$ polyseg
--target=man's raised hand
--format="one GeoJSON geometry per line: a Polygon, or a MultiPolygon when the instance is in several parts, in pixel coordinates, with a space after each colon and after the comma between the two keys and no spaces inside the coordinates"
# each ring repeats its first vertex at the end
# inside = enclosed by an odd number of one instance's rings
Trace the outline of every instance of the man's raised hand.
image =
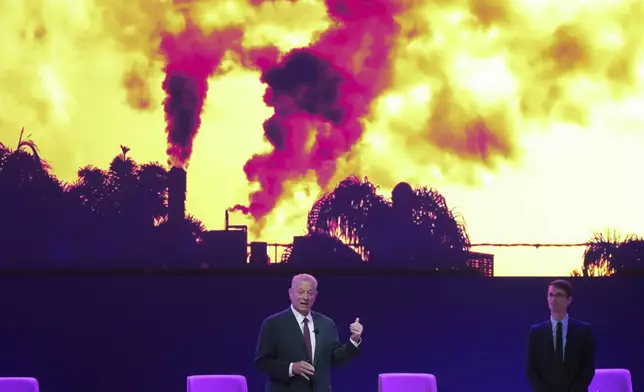
{"type": "Polygon", "coordinates": [[[356,318],[354,323],[350,324],[350,328],[351,338],[354,342],[359,343],[361,340],[361,335],[363,331],[363,327],[360,323],[359,318],[356,318]]]}

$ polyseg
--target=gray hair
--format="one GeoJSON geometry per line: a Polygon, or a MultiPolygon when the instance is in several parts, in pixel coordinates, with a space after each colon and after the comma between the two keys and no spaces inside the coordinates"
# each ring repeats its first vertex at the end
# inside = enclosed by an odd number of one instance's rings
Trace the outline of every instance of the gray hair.
{"type": "Polygon", "coordinates": [[[291,283],[291,287],[296,287],[296,285],[300,282],[306,281],[310,282],[313,286],[316,291],[317,289],[318,283],[316,279],[316,278],[309,274],[298,274],[293,277],[291,283]]]}

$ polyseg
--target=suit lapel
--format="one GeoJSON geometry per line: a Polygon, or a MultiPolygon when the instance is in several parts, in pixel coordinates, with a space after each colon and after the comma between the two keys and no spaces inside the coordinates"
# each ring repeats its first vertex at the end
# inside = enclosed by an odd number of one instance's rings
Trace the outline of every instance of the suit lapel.
{"type": "Polygon", "coordinates": [[[310,362],[310,360],[304,339],[302,330],[295,316],[290,308],[287,309],[288,314],[287,317],[288,321],[287,323],[288,331],[288,335],[295,336],[295,343],[304,354],[305,358],[307,358],[310,362]]]}
{"type": "Polygon", "coordinates": [[[548,346],[548,352],[553,359],[556,357],[555,346],[553,335],[552,322],[549,320],[544,323],[544,333],[546,333],[546,339],[548,346]]]}
{"type": "Polygon", "coordinates": [[[576,340],[576,334],[577,330],[574,321],[569,317],[567,332],[566,337],[566,343],[564,353],[564,364],[568,362],[572,352],[575,348],[576,340]]]}
{"type": "Polygon", "coordinates": [[[319,361],[321,351],[322,343],[323,330],[321,326],[320,318],[316,312],[312,312],[313,321],[315,328],[318,332],[315,336],[316,343],[314,353],[314,368],[319,361]]]}

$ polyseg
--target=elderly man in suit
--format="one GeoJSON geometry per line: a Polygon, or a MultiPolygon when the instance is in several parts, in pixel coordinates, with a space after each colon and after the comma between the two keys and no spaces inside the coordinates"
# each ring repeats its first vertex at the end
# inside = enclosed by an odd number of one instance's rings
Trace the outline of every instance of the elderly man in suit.
{"type": "Polygon", "coordinates": [[[363,328],[357,317],[349,327],[351,335],[349,341],[343,344],[339,343],[338,330],[333,320],[323,314],[311,311],[313,305],[317,297],[317,281],[313,276],[306,274],[295,275],[288,291],[291,305],[285,310],[267,317],[262,323],[256,350],[255,364],[267,377],[265,392],[331,392],[331,366],[344,364],[354,358],[360,351],[363,328]]]}
{"type": "Polygon", "coordinates": [[[534,392],[587,392],[595,372],[594,362],[595,354],[595,346],[593,334],[589,324],[569,317],[567,310],[572,300],[572,286],[567,280],[555,280],[548,285],[548,302],[550,310],[550,318],[543,322],[532,326],[529,331],[527,355],[527,376],[534,392]]]}

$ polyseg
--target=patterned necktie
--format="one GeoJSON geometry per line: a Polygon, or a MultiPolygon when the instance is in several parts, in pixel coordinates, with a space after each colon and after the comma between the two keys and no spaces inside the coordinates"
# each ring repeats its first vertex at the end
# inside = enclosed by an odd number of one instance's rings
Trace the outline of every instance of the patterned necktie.
{"type": "Polygon", "coordinates": [[[562,331],[563,327],[561,322],[558,322],[556,328],[556,338],[555,353],[557,358],[560,363],[564,362],[563,338],[563,336],[562,331]]]}
{"type": "Polygon", "coordinates": [[[309,320],[306,317],[303,322],[303,333],[304,339],[309,357],[309,358],[312,362],[313,359],[312,350],[312,346],[310,332],[308,325],[309,320]]]}

